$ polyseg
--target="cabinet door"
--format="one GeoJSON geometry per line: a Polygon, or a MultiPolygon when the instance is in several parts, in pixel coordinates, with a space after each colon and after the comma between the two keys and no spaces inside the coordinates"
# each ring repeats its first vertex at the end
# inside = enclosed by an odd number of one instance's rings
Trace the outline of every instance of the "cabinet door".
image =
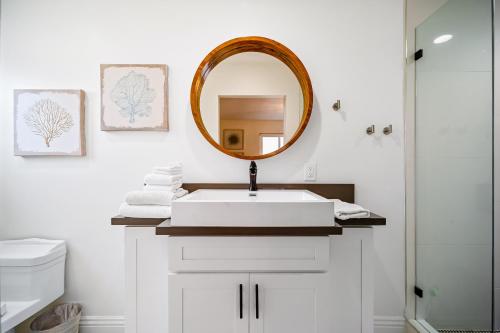
{"type": "Polygon", "coordinates": [[[169,278],[169,333],[248,333],[248,313],[249,295],[248,284],[249,274],[171,274],[169,278]]]}
{"type": "Polygon", "coordinates": [[[250,333],[332,333],[331,317],[332,301],[331,289],[328,283],[328,275],[319,273],[301,274],[292,274],[281,273],[277,274],[250,274],[250,333]]]}
{"type": "Polygon", "coordinates": [[[155,233],[155,228],[147,227],[126,227],[125,232],[125,311],[125,333],[147,333],[166,332],[168,328],[168,323],[166,319],[168,292],[166,282],[168,275],[167,237],[158,237],[155,233]]]}

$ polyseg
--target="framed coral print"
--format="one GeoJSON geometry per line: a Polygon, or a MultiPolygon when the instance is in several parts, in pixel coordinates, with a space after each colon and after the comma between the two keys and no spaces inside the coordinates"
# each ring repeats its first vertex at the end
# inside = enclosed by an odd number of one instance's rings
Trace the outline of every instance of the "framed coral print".
{"type": "Polygon", "coordinates": [[[101,129],[109,131],[128,131],[132,130],[153,131],[168,131],[167,65],[153,64],[148,65],[120,64],[102,64],[100,68],[101,88],[101,129]]]}
{"type": "Polygon", "coordinates": [[[80,156],[85,155],[85,120],[84,103],[85,95],[82,90],[23,90],[14,90],[14,154],[21,156],[44,155],[59,155],[80,156]]]}

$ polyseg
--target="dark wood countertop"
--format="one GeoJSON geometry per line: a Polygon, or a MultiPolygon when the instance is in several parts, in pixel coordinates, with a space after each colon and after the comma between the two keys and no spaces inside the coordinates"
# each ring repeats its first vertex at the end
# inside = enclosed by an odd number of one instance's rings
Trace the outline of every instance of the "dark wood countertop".
{"type": "MultiPolygon", "coordinates": [[[[170,219],[160,218],[131,218],[120,216],[111,217],[111,225],[140,226],[148,226],[157,227],[156,232],[159,235],[193,236],[238,235],[268,236],[273,235],[279,236],[308,235],[312,236],[319,235],[342,234],[342,228],[379,226],[386,225],[386,218],[373,213],[367,218],[360,218],[344,220],[335,219],[336,225],[328,227],[220,227],[198,226],[190,227],[170,226],[170,219]]],[[[306,189],[330,199],[338,198],[347,202],[354,202],[354,184],[259,184],[259,188],[266,189],[306,189]]],[[[219,189],[230,189],[247,188],[249,184],[191,183],[187,183],[182,186],[190,192],[200,189],[212,188],[219,189]]]]}
{"type": "MultiPolygon", "coordinates": [[[[171,219],[159,218],[134,218],[118,215],[111,218],[111,225],[138,226],[157,226],[164,222],[169,222],[171,219]]],[[[373,213],[367,218],[360,218],[345,220],[340,220],[335,217],[335,223],[343,227],[360,226],[381,226],[386,225],[386,218],[373,213]]]]}
{"type": "Polygon", "coordinates": [[[317,236],[338,235],[342,235],[342,227],[337,225],[332,226],[296,227],[257,227],[235,226],[170,226],[170,220],[167,220],[156,227],[156,235],[183,236],[317,236]]]}
{"type": "Polygon", "coordinates": [[[126,217],[119,215],[116,216],[111,218],[111,224],[113,225],[136,226],[156,226],[165,221],[171,219],[159,218],[136,218],[126,217]]]}
{"type": "Polygon", "coordinates": [[[386,224],[386,219],[375,214],[371,214],[370,218],[365,218],[345,220],[337,220],[334,226],[313,226],[291,227],[245,227],[231,226],[227,227],[221,226],[170,226],[170,219],[158,218],[132,218],[120,216],[116,216],[111,219],[111,225],[136,226],[134,227],[143,226],[156,227],[156,235],[184,236],[311,236],[342,235],[342,228],[361,227],[368,227],[386,224]]]}

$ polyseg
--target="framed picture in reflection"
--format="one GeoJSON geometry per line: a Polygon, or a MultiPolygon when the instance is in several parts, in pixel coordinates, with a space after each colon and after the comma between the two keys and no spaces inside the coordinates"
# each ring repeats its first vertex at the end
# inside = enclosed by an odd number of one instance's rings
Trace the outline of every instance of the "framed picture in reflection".
{"type": "Polygon", "coordinates": [[[225,149],[232,150],[243,150],[244,148],[244,130],[242,129],[224,129],[223,131],[222,140],[223,146],[225,149]]]}

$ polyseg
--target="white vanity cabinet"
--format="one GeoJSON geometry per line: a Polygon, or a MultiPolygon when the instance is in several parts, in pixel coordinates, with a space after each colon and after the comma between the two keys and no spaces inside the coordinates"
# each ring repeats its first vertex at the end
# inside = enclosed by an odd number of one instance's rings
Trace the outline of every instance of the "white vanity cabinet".
{"type": "Polygon", "coordinates": [[[169,332],[199,333],[243,333],[284,332],[291,333],[314,332],[327,332],[326,328],[320,328],[328,321],[327,310],[329,306],[328,288],[326,274],[288,274],[284,273],[272,274],[253,273],[245,274],[217,273],[213,274],[175,274],[169,276],[169,332]]]}
{"type": "Polygon", "coordinates": [[[345,228],[342,235],[310,237],[176,237],[155,235],[155,227],[126,227],[126,284],[127,292],[126,333],[365,333],[373,333],[372,228],[345,228]]]}
{"type": "Polygon", "coordinates": [[[327,323],[331,299],[329,295],[328,280],[326,274],[268,273],[233,274],[225,273],[213,274],[174,274],[169,276],[169,333],[200,333],[248,333],[281,332],[292,333],[315,332],[329,332],[327,323]]]}

